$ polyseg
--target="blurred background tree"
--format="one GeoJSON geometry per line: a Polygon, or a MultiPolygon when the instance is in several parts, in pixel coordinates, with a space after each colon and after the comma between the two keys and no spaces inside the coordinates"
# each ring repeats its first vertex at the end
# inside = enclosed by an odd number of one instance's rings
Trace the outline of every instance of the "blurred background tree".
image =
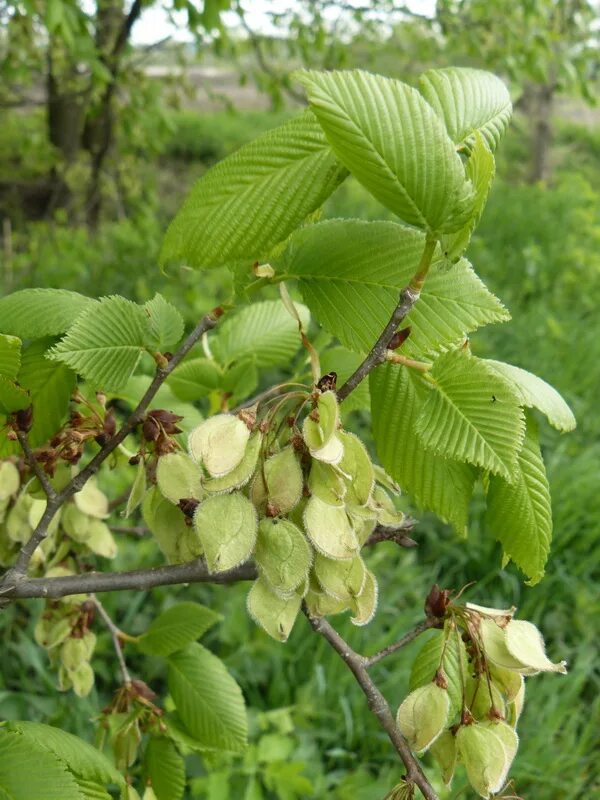
{"type": "MultiPolygon", "coordinates": [[[[302,63],[318,68],[361,67],[411,80],[425,68],[453,64],[491,68],[508,82],[516,107],[515,120],[499,155],[498,179],[468,257],[514,313],[516,322],[473,337],[472,350],[532,369],[557,386],[576,410],[579,431],[562,441],[546,428],[555,519],[555,543],[546,579],[536,587],[525,587],[514,569],[500,569],[499,547],[482,534],[482,503],[474,502],[468,548],[460,548],[448,529],[417,511],[416,552],[396,552],[390,544],[372,557],[387,591],[374,624],[351,635],[357,649],[375,650],[412,625],[432,581],[457,589],[476,579],[470,597],[516,605],[543,630],[554,651],[568,654],[571,672],[560,687],[542,677],[531,686],[522,724],[523,743],[514,771],[519,793],[540,800],[595,797],[600,791],[600,670],[597,656],[600,565],[600,417],[597,412],[600,352],[596,310],[600,301],[600,114],[593,103],[598,87],[600,8],[593,0],[440,0],[433,2],[302,0],[291,2],[71,0],[0,0],[0,290],[4,293],[31,285],[62,287],[96,295],[120,292],[143,302],[159,290],[191,320],[231,293],[225,272],[160,274],[155,261],[164,229],[192,182],[217,160],[296,111],[301,101],[289,73],[302,63]],[[161,8],[165,12],[153,38],[136,35],[161,8]]],[[[386,743],[367,719],[344,671],[299,625],[286,647],[270,641],[246,619],[243,588],[208,590],[197,586],[178,594],[217,606],[227,617],[210,642],[232,669],[252,707],[252,747],[245,760],[191,757],[189,798],[263,800],[371,800],[383,795],[398,776],[386,743]]],[[[98,686],[90,702],[56,694],[52,669],[32,641],[29,608],[16,606],[0,616],[0,717],[45,720],[91,738],[90,717],[113,691],[108,639],[99,645],[98,686]]],[[[173,591],[157,590],[148,595],[111,597],[105,603],[124,630],[138,631],[173,598],[173,591]]],[[[347,181],[327,203],[323,215],[382,217],[383,211],[355,182],[347,181]]],[[[121,535],[118,569],[156,563],[153,542],[121,535]]],[[[401,697],[409,681],[400,656],[377,674],[391,699],[401,697]]],[[[340,353],[332,348],[326,368],[334,368],[340,353]]],[[[446,798],[468,796],[458,783],[446,798]]]]}

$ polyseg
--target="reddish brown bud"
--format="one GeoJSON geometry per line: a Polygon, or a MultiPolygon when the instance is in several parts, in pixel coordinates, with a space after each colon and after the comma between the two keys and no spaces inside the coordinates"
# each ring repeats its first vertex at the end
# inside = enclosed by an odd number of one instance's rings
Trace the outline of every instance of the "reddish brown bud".
{"type": "Polygon", "coordinates": [[[158,436],[157,431],[161,429],[168,435],[173,435],[182,432],[175,424],[183,419],[183,417],[167,410],[157,409],[148,413],[144,425],[144,434],[150,441],[155,441],[158,436]],[[148,429],[152,436],[146,436],[146,423],[148,423],[148,429]]]}
{"type": "Polygon", "coordinates": [[[317,384],[317,388],[322,392],[329,391],[335,391],[337,383],[337,374],[334,370],[321,377],[317,384]]]}
{"type": "Polygon", "coordinates": [[[428,617],[441,618],[445,616],[450,600],[450,594],[449,590],[441,590],[436,583],[431,589],[425,601],[425,612],[428,617]]]}
{"type": "Polygon", "coordinates": [[[114,436],[116,432],[116,420],[113,413],[112,409],[107,412],[104,421],[103,429],[105,434],[110,437],[114,436]]]}
{"type": "Polygon", "coordinates": [[[132,694],[142,697],[147,700],[151,701],[157,696],[155,692],[144,682],[137,679],[132,679],[131,684],[132,694]]]}
{"type": "Polygon", "coordinates": [[[448,682],[445,673],[442,668],[437,670],[434,679],[435,684],[440,688],[445,689],[449,688],[448,687],[448,682]]]}
{"type": "Polygon", "coordinates": [[[410,326],[398,331],[393,335],[388,344],[388,349],[394,350],[400,347],[406,340],[409,336],[411,332],[411,327],[410,326]]]}
{"type": "Polygon", "coordinates": [[[15,412],[14,417],[16,429],[22,432],[26,433],[30,431],[33,424],[33,407],[29,406],[28,408],[15,412]]]}

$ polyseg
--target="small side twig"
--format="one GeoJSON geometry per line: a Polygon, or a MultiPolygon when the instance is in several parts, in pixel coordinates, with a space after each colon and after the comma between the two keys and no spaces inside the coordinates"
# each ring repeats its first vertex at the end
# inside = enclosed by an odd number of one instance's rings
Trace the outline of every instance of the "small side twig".
{"type": "Polygon", "coordinates": [[[36,459],[33,450],[30,445],[28,436],[26,432],[17,429],[16,434],[21,447],[24,453],[29,466],[39,481],[48,500],[54,500],[57,494],[48,477],[36,459]]]}
{"type": "Polygon", "coordinates": [[[437,620],[432,618],[428,618],[418,624],[410,631],[398,640],[369,657],[365,658],[363,663],[366,668],[370,667],[409,644],[423,632],[437,626],[437,620]]]}
{"type": "Polygon", "coordinates": [[[364,543],[363,547],[370,547],[385,541],[390,541],[402,547],[409,548],[418,546],[418,543],[408,535],[414,528],[417,521],[409,517],[404,520],[401,526],[393,527],[378,525],[364,543]]]}
{"type": "Polygon", "coordinates": [[[46,536],[49,525],[58,509],[73,495],[82,489],[89,479],[96,474],[102,464],[108,457],[126,438],[143,419],[146,412],[158,391],[167,378],[204,334],[215,326],[223,311],[220,306],[203,317],[165,366],[158,366],[154,378],[137,406],[116,434],[109,439],[101,449],[61,492],[55,494],[49,499],[46,511],[29,540],[22,547],[14,565],[4,576],[0,584],[0,589],[22,580],[26,574],[33,553],[46,536]]]}
{"type": "Polygon", "coordinates": [[[91,600],[109,631],[111,635],[121,674],[125,685],[131,684],[131,679],[125,659],[121,642],[122,635],[120,630],[115,624],[100,601],[93,595],[91,595],[91,600]]]}
{"type": "Polygon", "coordinates": [[[337,653],[349,668],[366,697],[369,708],[387,734],[394,747],[405,765],[407,772],[406,776],[408,780],[416,785],[427,800],[440,800],[424,774],[417,760],[396,723],[386,699],[368,674],[366,664],[368,660],[353,650],[350,646],[325,618],[311,616],[307,609],[303,609],[314,631],[322,636],[337,653]]]}
{"type": "Polygon", "coordinates": [[[356,370],[337,391],[338,398],[341,403],[369,374],[373,369],[386,361],[388,348],[391,340],[400,324],[407,316],[419,298],[422,286],[431,263],[437,242],[428,238],[425,243],[424,250],[417,271],[408,286],[401,290],[398,304],[394,310],[387,324],[371,350],[356,370]]]}
{"type": "Polygon", "coordinates": [[[248,563],[222,573],[210,573],[202,560],[198,559],[187,563],[123,572],[88,573],[52,578],[23,578],[14,584],[0,587],[0,597],[3,601],[38,597],[47,598],[58,598],[76,594],[85,594],[130,590],[147,590],[155,587],[191,583],[227,584],[242,581],[254,580],[258,574],[253,564],[248,563]]]}

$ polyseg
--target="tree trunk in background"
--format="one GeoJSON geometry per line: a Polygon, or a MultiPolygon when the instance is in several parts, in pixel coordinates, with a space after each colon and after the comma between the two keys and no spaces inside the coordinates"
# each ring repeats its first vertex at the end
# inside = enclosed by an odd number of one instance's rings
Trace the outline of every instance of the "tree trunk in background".
{"type": "Polygon", "coordinates": [[[537,85],[529,88],[530,102],[526,103],[532,114],[533,128],[531,144],[531,161],[530,182],[547,181],[551,176],[550,153],[552,138],[552,118],[555,88],[553,85],[537,85]]]}
{"type": "Polygon", "coordinates": [[[83,146],[91,155],[91,172],[90,183],[87,194],[87,216],[90,227],[96,227],[99,221],[102,202],[102,174],[105,161],[113,143],[114,137],[115,119],[113,103],[121,52],[126,41],[121,45],[120,41],[127,19],[124,8],[124,0],[97,0],[95,41],[99,59],[110,76],[97,101],[88,109],[83,134],[83,146]]]}
{"type": "MultiPolygon", "coordinates": [[[[84,107],[86,101],[85,92],[78,75],[76,66],[59,43],[50,40],[48,47],[48,60],[46,85],[47,93],[46,105],[48,137],[50,142],[60,153],[64,168],[68,168],[75,160],[79,151],[83,121],[84,107]]],[[[49,200],[47,212],[51,212],[56,208],[69,206],[71,192],[63,174],[63,169],[54,167],[51,176],[53,187],[49,200]]]]}

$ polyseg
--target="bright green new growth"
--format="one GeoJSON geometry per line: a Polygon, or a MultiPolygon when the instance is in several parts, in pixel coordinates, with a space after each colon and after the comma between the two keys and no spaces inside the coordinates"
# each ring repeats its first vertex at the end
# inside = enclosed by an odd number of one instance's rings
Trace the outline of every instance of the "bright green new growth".
{"type": "MultiPolygon", "coordinates": [[[[275,640],[287,641],[302,608],[317,628],[319,617],[349,612],[353,625],[366,625],[376,613],[379,590],[366,545],[404,534],[406,520],[394,497],[401,491],[467,536],[471,495],[480,481],[486,501],[485,526],[501,542],[505,562],[512,560],[533,583],[542,579],[552,536],[551,504],[535,413],[540,412],[561,433],[574,429],[574,415],[556,390],[524,369],[473,355],[467,337],[481,326],[506,321],[510,316],[464,256],[484,209],[495,172],[494,152],[510,120],[511,103],[503,82],[479,70],[453,68],[426,72],[416,87],[361,71],[298,74],[312,108],[239,150],[202,176],[166,234],[161,259],[203,268],[226,265],[232,269],[236,301],[243,301],[270,282],[297,288],[307,306],[293,303],[286,287],[281,301],[265,300],[234,310],[202,342],[205,354],[171,358],[184,334],[183,315],[159,294],[141,306],[116,295],[96,300],[61,290],[23,290],[0,300],[0,455],[12,458],[0,462],[0,565],[11,567],[48,508],[40,477],[24,480],[14,430],[25,431],[43,466],[62,445],[61,435],[89,429],[90,446],[103,445],[114,400],[135,406],[149,386],[152,358],[164,383],[131,424],[134,433],[113,450],[114,465],[137,464],[125,513],[132,518],[138,508],[166,560],[207,577],[229,571],[253,580],[247,599],[248,614],[275,640]],[[349,172],[398,219],[394,221],[318,220],[321,206],[349,172]],[[370,404],[374,445],[385,473],[356,435],[346,429],[350,411],[370,404]],[[370,377],[340,406],[332,373],[338,373],[337,388],[365,363],[370,377]],[[158,424],[158,440],[145,432],[153,419],[181,419],[188,443],[158,424]],[[374,346],[397,308],[411,300],[397,336],[374,346]],[[260,384],[260,369],[287,368],[289,383],[267,388],[260,384]],[[77,376],[82,378],[75,410],[70,403],[77,376]],[[204,421],[194,402],[213,412],[204,421]],[[315,337],[311,317],[325,329],[315,337]],[[311,357],[295,359],[303,344],[311,357]]],[[[413,661],[409,694],[399,707],[397,723],[415,752],[430,750],[447,785],[461,763],[475,792],[486,798],[501,790],[519,744],[515,728],[524,703],[524,677],[541,672],[566,672],[565,662],[551,662],[537,627],[503,610],[452,603],[427,620],[434,627],[413,661]]],[[[168,660],[168,687],[178,715],[148,732],[143,770],[148,796],[181,800],[186,778],[178,748],[241,752],[246,744],[246,716],[241,692],[220,661],[195,641],[218,619],[214,612],[191,602],[169,607],[141,636],[128,638],[140,652],[168,660]]],[[[49,578],[75,576],[92,557],[113,558],[119,549],[107,523],[110,509],[101,475],[67,500],[48,526],[30,561],[30,569],[49,578]]],[[[24,769],[43,768],[53,786],[47,790],[34,781],[26,790],[51,799],[108,798],[101,784],[120,783],[84,750],[77,756],[58,738],[41,753],[34,729],[0,726],[0,796],[20,796],[11,760],[24,769]]],[[[82,616],[87,594],[48,603],[34,635],[58,666],[59,687],[87,697],[95,684],[91,660],[97,640],[82,616]]],[[[140,726],[125,715],[120,722],[112,717],[115,763],[126,772],[134,764],[142,736],[140,726]]],[[[61,492],[84,451],[68,454],[44,468],[54,491],[61,492]]],[[[408,796],[414,787],[407,783],[389,796],[408,796]]],[[[230,302],[210,316],[211,328],[230,302]]]]}

